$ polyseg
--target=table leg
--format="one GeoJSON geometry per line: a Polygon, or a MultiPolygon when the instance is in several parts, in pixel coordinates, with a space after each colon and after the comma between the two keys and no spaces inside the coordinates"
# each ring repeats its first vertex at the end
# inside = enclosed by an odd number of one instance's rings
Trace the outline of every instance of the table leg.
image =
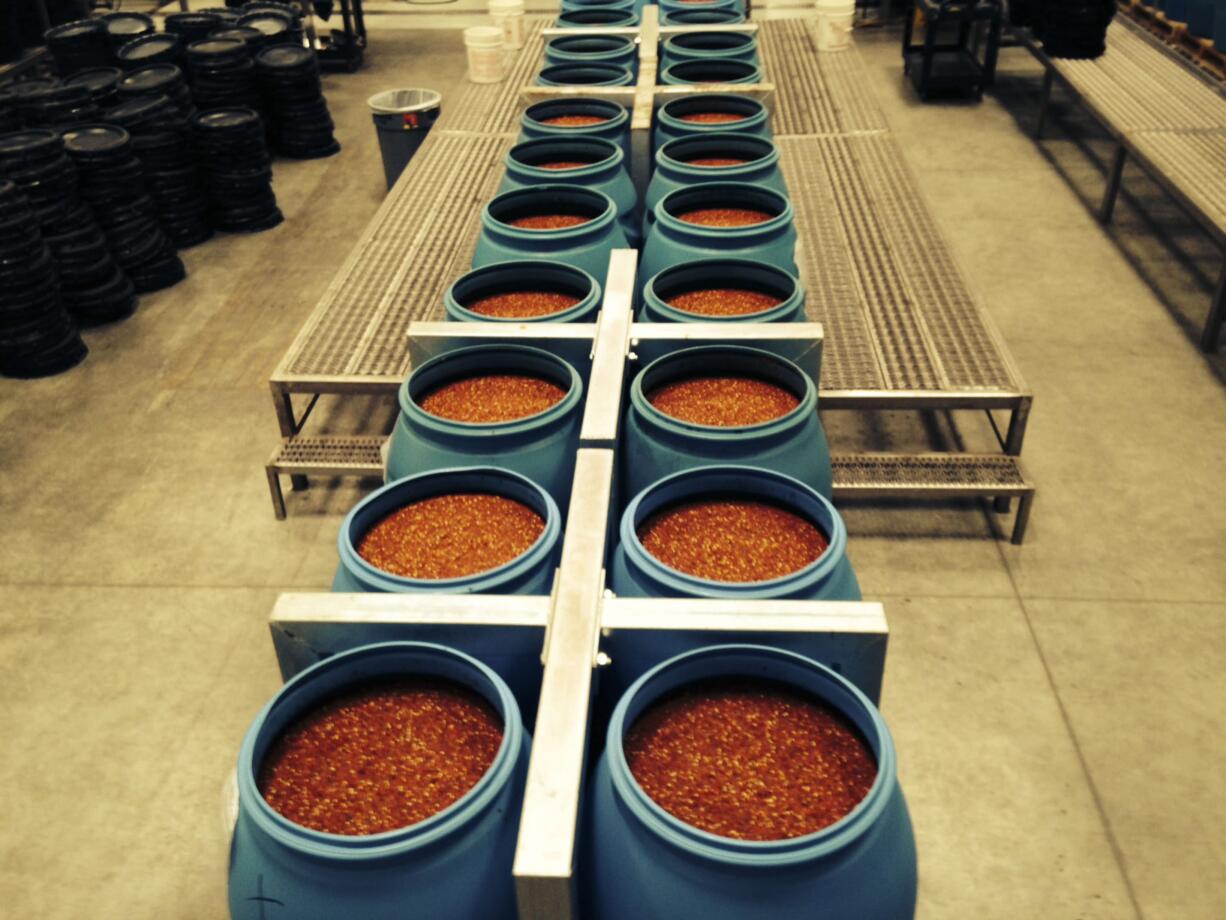
{"type": "Polygon", "coordinates": [[[1202,335],[1201,344],[1202,351],[1213,352],[1217,350],[1222,325],[1226,318],[1226,266],[1224,266],[1211,304],[1202,335]]]}
{"type": "Polygon", "coordinates": [[[1099,215],[1101,222],[1106,223],[1111,222],[1116,201],[1121,184],[1125,165],[1127,160],[1127,150],[1121,141],[1117,146],[1110,172],[1108,178],[1108,182],[1101,205],[1099,215]]]}
{"type": "Polygon", "coordinates": [[[1050,68],[1045,71],[1039,112],[1035,129],[1035,138],[1039,140],[1042,136],[1053,89],[1054,77],[1054,73],[1050,68]]]}

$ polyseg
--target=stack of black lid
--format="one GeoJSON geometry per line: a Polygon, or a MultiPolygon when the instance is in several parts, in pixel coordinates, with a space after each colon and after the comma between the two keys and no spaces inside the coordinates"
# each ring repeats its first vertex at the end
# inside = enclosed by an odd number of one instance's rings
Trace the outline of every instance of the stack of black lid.
{"type": "Polygon", "coordinates": [[[70,76],[83,69],[106,66],[112,64],[112,52],[106,24],[101,19],[83,19],[49,29],[45,34],[47,47],[54,61],[56,70],[62,77],[70,76]]]}
{"type": "Polygon", "coordinates": [[[92,125],[66,132],[63,139],[66,148],[78,168],[82,193],[105,232],[112,251],[139,294],[162,289],[183,280],[186,272],[174,246],[159,223],[155,204],[146,187],[142,164],[133,153],[130,135],[123,128],[113,125],[92,125]]]}
{"type": "Polygon", "coordinates": [[[26,198],[12,181],[0,180],[0,374],[17,377],[38,377],[61,372],[79,363],[88,351],[62,301],[55,263],[41,234],[38,218],[26,198]]]}
{"type": "Polygon", "coordinates": [[[282,44],[266,48],[258,54],[256,59],[261,88],[271,126],[271,144],[278,154],[296,158],[313,158],[333,155],[341,149],[333,134],[334,125],[322,92],[317,56],[313,50],[301,46],[282,44]]]}
{"type": "Polygon", "coordinates": [[[243,41],[234,39],[208,39],[188,45],[187,55],[193,94],[197,107],[203,111],[218,108],[244,107],[259,110],[261,104],[256,80],[255,65],[248,47],[243,41]]]}
{"type": "Polygon", "coordinates": [[[181,64],[183,60],[183,44],[177,35],[165,33],[156,33],[134,39],[121,47],[116,55],[117,64],[125,70],[132,70],[156,63],[168,63],[181,64]]]}
{"type": "Polygon", "coordinates": [[[113,58],[125,44],[139,37],[154,34],[156,30],[153,18],[143,13],[129,12],[113,12],[100,17],[105,24],[113,58]]]}
{"type": "Polygon", "coordinates": [[[210,196],[213,226],[226,231],[249,232],[268,229],[279,224],[283,219],[271,187],[272,170],[264,139],[264,129],[259,115],[249,107],[207,111],[195,120],[195,134],[201,164],[206,174],[210,196]]]}
{"type": "Polygon", "coordinates": [[[164,96],[168,98],[185,118],[193,118],[196,113],[193,97],[181,69],[174,64],[164,63],[151,65],[132,71],[121,79],[117,88],[120,99],[126,101],[131,99],[164,96]]]}
{"type": "Polygon", "coordinates": [[[34,90],[21,98],[21,105],[24,122],[28,127],[52,127],[60,130],[97,120],[100,112],[89,88],[83,85],[62,85],[34,90]]]}
{"type": "Polygon", "coordinates": [[[193,147],[192,123],[167,97],[133,99],[107,112],[107,120],[122,126],[131,134],[133,151],[142,163],[147,186],[156,203],[159,219],[167,234],[178,248],[186,248],[204,242],[213,234],[209,219],[209,200],[203,176],[197,165],[193,147]]]}
{"type": "Polygon", "coordinates": [[[80,201],[78,173],[66,153],[60,135],[48,129],[35,129],[0,137],[0,176],[12,179],[28,198],[58,271],[63,304],[81,323],[106,321],[128,315],[136,305],[130,282],[115,262],[102,232],[89,208],[80,201]]]}
{"type": "Polygon", "coordinates": [[[257,14],[274,13],[284,17],[290,22],[290,33],[289,40],[295,43],[302,43],[304,27],[303,22],[303,9],[298,3],[284,2],[280,0],[250,0],[242,5],[242,12],[244,16],[257,14]]]}
{"type": "Polygon", "coordinates": [[[39,104],[38,97],[46,91],[64,85],[57,78],[51,77],[44,78],[32,78],[13,83],[4,87],[3,92],[17,113],[17,118],[21,125],[27,125],[28,110],[39,104]]]}
{"type": "Polygon", "coordinates": [[[88,89],[96,106],[100,109],[109,108],[119,102],[118,85],[124,72],[115,67],[84,69],[64,82],[67,86],[83,86],[88,89]]]}
{"type": "Polygon", "coordinates": [[[205,12],[178,12],[166,16],[164,22],[164,29],[166,33],[177,35],[185,48],[208,37],[209,33],[223,24],[221,17],[213,13],[205,12]]]}

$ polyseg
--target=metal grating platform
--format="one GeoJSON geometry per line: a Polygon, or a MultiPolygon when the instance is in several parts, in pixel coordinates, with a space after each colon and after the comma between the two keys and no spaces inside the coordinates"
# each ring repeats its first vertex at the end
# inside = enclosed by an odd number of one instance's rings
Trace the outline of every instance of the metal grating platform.
{"type": "Polygon", "coordinates": [[[818,55],[811,35],[812,19],[765,20],[759,24],[759,42],[763,59],[770,64],[772,81],[776,86],[772,124],[774,135],[826,135],[888,130],[885,119],[865,83],[863,66],[854,48],[844,52],[818,55]]]}
{"type": "Polygon", "coordinates": [[[796,206],[801,268],[808,292],[808,318],[822,322],[828,335],[822,382],[823,390],[1020,391],[1024,388],[989,317],[977,305],[948,245],[928,211],[892,137],[876,136],[777,139],[783,169],[796,206]]]}
{"type": "Polygon", "coordinates": [[[1172,66],[1173,60],[1151,41],[1127,25],[1117,22],[1109,28],[1107,53],[1095,60],[1051,60],[1052,65],[1071,86],[1091,103],[1101,117],[1122,133],[1150,130],[1177,129],[1226,129],[1226,111],[1222,95],[1184,66],[1172,66]]]}
{"type": "Polygon", "coordinates": [[[442,314],[441,297],[447,285],[467,268],[479,230],[479,209],[493,194],[502,174],[501,159],[512,142],[504,137],[482,137],[431,132],[312,314],[283,361],[276,376],[403,376],[407,369],[406,332],[411,320],[440,318],[442,314]]]}
{"type": "Polygon", "coordinates": [[[382,476],[384,467],[382,452],[385,436],[360,436],[338,437],[332,436],[310,437],[297,437],[284,439],[268,461],[265,468],[275,515],[279,520],[286,518],[286,509],[280,479],[280,475],[303,476],[307,474],[356,477],[382,476]]]}
{"type": "MultiPolygon", "coordinates": [[[[1148,160],[1150,164],[1179,186],[1184,196],[1218,228],[1219,237],[1226,235],[1226,129],[1206,132],[1141,132],[1130,138],[1137,152],[1148,160]]],[[[1221,106],[1226,112],[1226,103],[1221,106]]]]}
{"type": "Polygon", "coordinates": [[[524,46],[516,55],[503,80],[493,84],[477,84],[465,80],[463,87],[454,100],[444,100],[440,117],[436,127],[448,131],[462,131],[486,135],[493,134],[518,134],[520,114],[523,108],[520,98],[521,88],[533,83],[537,71],[541,65],[544,41],[541,32],[551,20],[543,17],[533,17],[526,21],[524,46]]]}
{"type": "Polygon", "coordinates": [[[1026,477],[1017,457],[992,454],[926,454],[910,455],[866,453],[831,455],[834,497],[884,497],[941,498],[983,496],[1006,501],[1013,497],[1019,498],[1011,539],[1015,545],[1023,542],[1036,489],[1026,477]]]}

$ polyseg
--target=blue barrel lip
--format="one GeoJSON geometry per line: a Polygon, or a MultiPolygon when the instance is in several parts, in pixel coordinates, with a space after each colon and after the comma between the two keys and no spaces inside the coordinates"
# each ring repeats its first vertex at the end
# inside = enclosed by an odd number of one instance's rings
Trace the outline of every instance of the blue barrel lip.
{"type": "Polygon", "coordinates": [[[769,113],[764,103],[750,96],[731,93],[696,93],[670,100],[660,107],[656,117],[658,126],[678,134],[705,134],[730,131],[747,132],[751,129],[764,129],[770,134],[769,113]],[[745,116],[738,122],[705,123],[685,121],[680,115],[697,111],[721,111],[734,112],[745,116]]]}
{"type": "Polygon", "coordinates": [[[640,491],[628,504],[619,523],[619,543],[632,567],[679,595],[745,599],[764,599],[794,595],[800,583],[819,582],[833,575],[845,557],[847,544],[846,525],[832,503],[810,486],[791,476],[757,466],[738,464],[713,464],[686,470],[663,477],[640,491]],[[762,495],[763,487],[769,493],[782,493],[795,503],[789,509],[806,517],[825,534],[830,544],[820,557],[800,570],[772,579],[750,582],[725,582],[705,579],[687,574],[662,563],[643,546],[637,535],[637,525],[656,511],[693,497],[717,494],[776,499],[778,494],[762,495]]]}
{"type": "Polygon", "coordinates": [[[552,38],[545,45],[545,54],[547,59],[556,54],[559,59],[580,62],[591,60],[599,60],[602,55],[630,53],[635,52],[635,43],[629,36],[594,33],[589,35],[569,35],[552,38]],[[606,44],[604,48],[588,52],[574,49],[570,46],[583,45],[597,45],[606,44]]]}
{"type": "Polygon", "coordinates": [[[679,263],[662,270],[648,280],[642,289],[645,309],[660,314],[669,321],[684,322],[755,322],[770,321],[773,315],[793,312],[796,308],[795,300],[804,298],[805,293],[801,280],[795,275],[773,264],[749,259],[715,257],[679,263]],[[713,278],[726,271],[734,278],[748,271],[767,273],[791,281],[792,291],[779,305],[758,312],[733,316],[708,316],[681,310],[671,306],[657,290],[658,285],[666,284],[671,280],[669,276],[684,273],[709,273],[713,278]]]}
{"type": "Polygon", "coordinates": [[[692,171],[711,177],[711,181],[723,180],[742,181],[742,178],[777,166],[780,156],[778,149],[772,140],[758,135],[732,131],[718,131],[709,133],[684,135],[667,141],[658,148],[655,155],[656,167],[682,174],[692,171]],[[742,148],[760,150],[760,156],[743,164],[724,166],[695,165],[677,157],[685,149],[693,147],[696,153],[703,153],[705,148],[712,148],[711,155],[716,156],[715,149],[735,152],[738,146],[742,148]]]}
{"type": "Polygon", "coordinates": [[[618,103],[591,97],[576,96],[571,98],[545,100],[528,106],[521,116],[521,127],[563,135],[571,131],[577,136],[597,130],[606,131],[624,129],[628,124],[630,116],[628,110],[618,103]],[[570,114],[602,115],[607,121],[590,125],[549,125],[538,119],[543,113],[545,117],[558,117],[570,114]]]}
{"type": "Polygon", "coordinates": [[[538,72],[537,81],[538,85],[554,86],[625,86],[634,82],[634,75],[628,67],[621,65],[594,61],[593,62],[552,64],[545,66],[538,72]]]}
{"type": "Polygon", "coordinates": [[[562,0],[561,6],[562,10],[615,9],[633,10],[636,5],[635,0],[562,0]]]}
{"type": "Polygon", "coordinates": [[[625,154],[620,145],[606,139],[590,135],[581,135],[574,137],[550,137],[536,138],[515,144],[504,156],[503,162],[508,172],[520,172],[535,178],[556,178],[560,177],[590,179],[608,171],[624,168],[625,154]],[[604,156],[583,166],[564,170],[546,169],[524,161],[520,157],[546,151],[557,151],[562,159],[568,149],[582,155],[587,155],[597,152],[604,156]]]}
{"type": "Polygon", "coordinates": [[[697,9],[661,7],[660,25],[666,25],[736,24],[746,22],[745,13],[732,7],[716,3],[685,6],[697,6],[697,9]]]}
{"type": "MultiPolygon", "coordinates": [[[[292,677],[261,709],[246,733],[239,752],[237,768],[240,808],[260,832],[282,845],[310,857],[335,861],[369,861],[396,857],[442,842],[492,805],[514,773],[525,738],[521,714],[509,687],[489,666],[459,650],[433,643],[397,641],[364,645],[326,658],[292,677]],[[273,809],[259,792],[256,776],[258,755],[262,756],[285,723],[342,689],[372,679],[362,665],[380,659],[415,660],[429,666],[433,658],[435,670],[410,672],[445,676],[482,695],[503,717],[503,738],[493,762],[479,781],[455,803],[420,822],[376,835],[341,835],[312,830],[289,820],[273,809]],[[351,682],[341,679],[312,693],[311,686],[325,674],[337,670],[358,670],[351,682]],[[280,710],[285,711],[281,723],[270,729],[269,720],[280,710]],[[444,672],[440,662],[448,659],[454,666],[444,672]]],[[[395,673],[389,661],[387,677],[395,673]]]]}
{"type": "Polygon", "coordinates": [[[762,82],[762,75],[759,67],[751,63],[731,58],[705,58],[700,60],[691,60],[681,61],[665,68],[660,75],[660,80],[664,85],[738,84],[754,84],[762,82]],[[694,79],[695,75],[687,71],[702,69],[709,68],[708,77],[711,73],[718,74],[723,70],[726,74],[713,79],[694,79]]]}
{"type": "Polygon", "coordinates": [[[744,12],[744,8],[741,0],[659,0],[661,12],[672,11],[707,10],[723,9],[744,12]]]}
{"type": "MultiPolygon", "coordinates": [[[[630,410],[637,413],[643,423],[671,434],[717,441],[736,441],[748,436],[768,438],[783,434],[807,424],[809,417],[817,411],[818,398],[815,383],[796,364],[777,354],[758,348],[728,344],[713,344],[681,349],[662,356],[649,364],[635,376],[630,389],[630,410]],[[769,381],[785,387],[800,399],[798,405],[783,416],[756,424],[740,426],[712,426],[678,419],[661,412],[647,398],[648,382],[655,383],[651,378],[669,374],[670,364],[700,361],[708,357],[713,358],[712,369],[722,372],[743,373],[747,376],[764,377],[769,375],[763,368],[771,368],[779,379],[769,381]]],[[[683,379],[692,375],[680,370],[675,379],[683,379]]]]}
{"type": "Polygon", "coordinates": [[[663,50],[670,55],[685,54],[687,60],[722,60],[757,50],[756,36],[747,32],[717,31],[704,32],[700,31],[693,31],[674,34],[666,37],[663,43],[663,50]],[[695,49],[692,44],[696,41],[712,41],[716,43],[727,42],[726,46],[714,49],[695,49]]]}
{"type": "Polygon", "coordinates": [[[872,702],[852,683],[823,664],[794,652],[762,645],[732,644],[704,647],[681,654],[659,664],[640,676],[621,697],[608,724],[605,752],[611,781],[620,804],[651,833],[678,850],[733,867],[767,871],[821,859],[857,842],[884,813],[898,785],[896,752],[889,728],[872,702]],[[660,696],[677,687],[713,676],[707,663],[727,658],[733,666],[723,673],[727,676],[758,676],[793,687],[818,698],[848,718],[867,740],[877,759],[877,775],[868,793],[849,814],[839,821],[809,835],[772,841],[743,841],[703,831],[668,813],[650,797],[635,780],[624,755],[623,739],[628,724],[660,696]],[[747,663],[753,659],[772,660],[783,675],[747,673],[747,663]],[[792,679],[803,675],[811,676],[808,682],[792,679]],[[695,672],[688,680],[685,671],[695,672]],[[823,684],[824,693],[815,688],[823,684]]]}
{"type": "Polygon", "coordinates": [[[584,388],[582,378],[570,363],[546,350],[530,346],[513,344],[492,344],[458,348],[436,356],[413,370],[398,389],[399,408],[412,424],[440,436],[461,435],[516,436],[537,431],[562,421],[582,404],[584,388]],[[446,374],[447,364],[459,362],[465,365],[476,362],[489,371],[499,371],[502,356],[506,356],[518,367],[547,376],[555,383],[568,385],[566,395],[558,402],[546,409],[530,416],[499,422],[470,423],[437,417],[427,412],[415,401],[414,393],[448,380],[472,376],[472,371],[458,371],[453,379],[446,374]]]}
{"type": "Polygon", "coordinates": [[[507,191],[497,195],[483,206],[480,219],[485,230],[495,235],[501,235],[518,241],[576,239],[602,232],[613,224],[618,218],[617,206],[609,196],[598,190],[574,184],[554,183],[507,191]],[[564,228],[535,230],[513,227],[494,216],[495,210],[510,209],[526,199],[538,199],[547,196],[574,201],[583,201],[590,207],[599,204],[603,208],[586,223],[564,228]]]}
{"type": "Polygon", "coordinates": [[[514,260],[491,263],[469,271],[453,282],[444,294],[446,312],[465,321],[503,323],[572,322],[599,308],[602,297],[602,286],[592,275],[581,268],[556,260],[539,259],[535,260],[514,260]],[[458,291],[467,285],[479,284],[505,273],[521,274],[525,272],[539,271],[543,277],[550,273],[570,275],[579,282],[588,284],[588,291],[575,306],[559,312],[536,317],[492,317],[473,312],[462,303],[458,291]]]}
{"type": "Polygon", "coordinates": [[[715,181],[695,184],[676,189],[663,196],[656,204],[653,211],[656,222],[674,232],[704,239],[751,238],[786,228],[793,223],[794,210],[789,198],[773,190],[750,183],[725,181],[715,181]],[[683,221],[673,215],[671,209],[690,198],[701,200],[710,196],[720,196],[720,202],[728,200],[753,203],[755,198],[760,202],[767,202],[762,208],[776,211],[770,220],[745,226],[719,227],[696,224],[683,221]]]}
{"type": "Polygon", "coordinates": [[[563,10],[554,23],[559,27],[604,27],[608,28],[627,27],[639,24],[639,16],[633,8],[602,7],[598,6],[574,10],[563,10]]]}
{"type": "Polygon", "coordinates": [[[548,558],[561,535],[560,513],[557,505],[545,489],[524,475],[502,467],[478,465],[437,469],[411,475],[388,483],[363,498],[346,515],[338,532],[337,544],[342,568],[370,591],[388,593],[424,592],[435,593],[484,593],[500,584],[517,579],[548,558]],[[360,556],[355,547],[354,532],[361,523],[361,533],[366,533],[366,518],[380,519],[409,501],[441,494],[479,490],[470,485],[475,479],[481,482],[479,491],[510,497],[527,504],[545,519],[545,528],[536,541],[519,556],[500,566],[468,575],[447,579],[418,579],[392,574],[373,566],[360,556]],[[388,496],[404,491],[414,492],[428,480],[431,489],[398,504],[392,503],[387,511],[371,512],[372,506],[383,505],[388,496]]]}

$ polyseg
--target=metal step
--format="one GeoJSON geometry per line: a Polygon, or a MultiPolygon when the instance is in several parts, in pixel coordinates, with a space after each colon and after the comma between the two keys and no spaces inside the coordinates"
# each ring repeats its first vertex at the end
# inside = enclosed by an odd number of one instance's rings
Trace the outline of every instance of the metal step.
{"type": "Polygon", "coordinates": [[[333,436],[299,437],[285,438],[265,465],[275,515],[280,521],[286,518],[286,510],[280,479],[280,475],[289,475],[295,479],[309,475],[360,477],[382,477],[384,470],[383,449],[387,439],[383,436],[361,436],[339,437],[333,436]]]}
{"type": "Polygon", "coordinates": [[[941,498],[980,496],[1002,498],[1018,497],[1019,501],[1011,539],[1014,544],[1022,544],[1035,492],[1034,484],[1025,476],[1018,457],[999,454],[951,454],[941,453],[906,455],[882,453],[832,454],[833,491],[834,497],[908,497],[941,498]]]}

